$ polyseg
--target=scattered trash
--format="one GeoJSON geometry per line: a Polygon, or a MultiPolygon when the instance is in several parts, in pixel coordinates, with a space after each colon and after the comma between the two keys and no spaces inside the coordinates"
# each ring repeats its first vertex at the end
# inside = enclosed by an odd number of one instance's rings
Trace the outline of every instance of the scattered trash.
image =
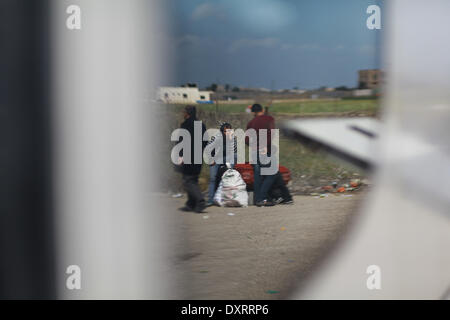
{"type": "Polygon", "coordinates": [[[350,187],[350,185],[348,184],[344,184],[343,187],[346,188],[350,187]]]}
{"type": "Polygon", "coordinates": [[[207,215],[203,216],[203,219],[208,219],[209,217],[210,216],[207,215]]]}
{"type": "Polygon", "coordinates": [[[337,189],[337,193],[338,192],[340,193],[345,192],[346,188],[345,187],[341,187],[337,189]]]}
{"type": "Polygon", "coordinates": [[[337,186],[337,182],[336,181],[332,182],[333,189],[334,188],[338,187],[337,186]]]}
{"type": "Polygon", "coordinates": [[[175,198],[179,198],[183,197],[183,194],[181,193],[176,193],[178,194],[173,194],[172,197],[175,198]]]}
{"type": "Polygon", "coordinates": [[[346,191],[353,191],[356,189],[352,187],[348,187],[350,188],[346,188],[346,191]]]}
{"type": "Polygon", "coordinates": [[[295,262],[295,260],[289,259],[288,262],[291,262],[289,263],[294,262],[295,262]]]}
{"type": "Polygon", "coordinates": [[[349,195],[344,194],[344,195],[341,196],[345,197],[352,197],[354,195],[349,195]]]}
{"type": "Polygon", "coordinates": [[[234,216],[236,214],[232,213],[228,213],[227,215],[230,216],[234,216]]]}
{"type": "Polygon", "coordinates": [[[270,290],[266,291],[266,293],[271,294],[276,294],[280,292],[278,291],[273,290],[270,290]]]}
{"type": "Polygon", "coordinates": [[[324,186],[321,188],[325,191],[332,191],[333,190],[333,186],[327,185],[328,186],[324,186]]]}
{"type": "Polygon", "coordinates": [[[360,186],[361,182],[361,180],[359,179],[352,179],[350,183],[350,186],[354,188],[356,188],[356,187],[360,186]]]}
{"type": "Polygon", "coordinates": [[[287,229],[285,227],[281,227],[280,229],[281,231],[285,231],[287,229]]]}
{"type": "Polygon", "coordinates": [[[323,198],[328,197],[328,194],[320,194],[320,198],[323,198]]]}

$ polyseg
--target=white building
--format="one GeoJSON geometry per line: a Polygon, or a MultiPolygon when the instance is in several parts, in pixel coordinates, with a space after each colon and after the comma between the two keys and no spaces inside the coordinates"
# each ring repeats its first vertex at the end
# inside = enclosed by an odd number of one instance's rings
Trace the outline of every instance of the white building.
{"type": "Polygon", "coordinates": [[[211,91],[201,91],[196,87],[159,87],[158,90],[157,96],[159,100],[164,102],[164,103],[185,104],[210,103],[213,103],[210,97],[211,91]]]}
{"type": "Polygon", "coordinates": [[[357,90],[353,90],[353,96],[358,97],[370,96],[373,95],[373,90],[371,89],[355,89],[357,90]]]}

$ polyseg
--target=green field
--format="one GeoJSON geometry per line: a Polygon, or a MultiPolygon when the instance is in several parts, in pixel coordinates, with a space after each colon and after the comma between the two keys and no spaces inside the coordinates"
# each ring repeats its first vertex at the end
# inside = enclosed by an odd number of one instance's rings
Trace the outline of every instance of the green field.
{"type": "MultiPolygon", "coordinates": [[[[269,112],[275,114],[279,113],[284,114],[294,114],[299,115],[306,114],[329,113],[341,113],[358,112],[370,114],[375,114],[378,109],[378,100],[372,99],[349,100],[316,100],[287,102],[277,102],[269,107],[269,112]]],[[[198,105],[197,108],[203,111],[226,113],[240,113],[244,112],[248,104],[234,104],[220,103],[217,105],[198,105]]],[[[176,110],[182,109],[184,105],[168,105],[169,108],[176,110]]],[[[263,102],[262,106],[267,106],[263,102]]]]}

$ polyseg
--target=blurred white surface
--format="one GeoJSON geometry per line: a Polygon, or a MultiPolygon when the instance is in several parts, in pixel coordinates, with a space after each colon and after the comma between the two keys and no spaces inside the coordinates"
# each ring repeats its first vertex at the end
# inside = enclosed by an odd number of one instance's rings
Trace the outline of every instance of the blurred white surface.
{"type": "Polygon", "coordinates": [[[349,234],[324,263],[308,284],[292,298],[321,299],[438,299],[444,297],[450,286],[450,219],[448,212],[450,201],[449,185],[450,163],[448,147],[450,108],[450,40],[448,36],[450,21],[447,17],[450,7],[450,1],[437,0],[428,2],[399,0],[385,3],[388,20],[385,26],[388,36],[385,43],[387,82],[383,119],[384,129],[380,135],[379,154],[380,166],[376,173],[374,192],[349,231],[349,234]],[[381,290],[369,290],[365,284],[370,275],[365,272],[369,265],[378,265],[381,271],[381,290]]]}
{"type": "Polygon", "coordinates": [[[55,182],[57,223],[59,234],[58,248],[59,258],[59,297],[69,299],[168,298],[170,278],[167,271],[166,227],[162,218],[162,209],[157,200],[148,196],[152,183],[156,183],[158,176],[158,164],[151,156],[152,139],[159,139],[150,131],[156,120],[148,115],[149,106],[144,104],[154,83],[163,67],[161,48],[155,31],[163,25],[163,14],[158,1],[130,0],[126,1],[114,0],[76,1],[81,10],[82,30],[70,30],[66,28],[66,9],[71,1],[53,1],[52,23],[54,50],[53,80],[56,158],[55,182]],[[82,290],[67,290],[65,272],[68,265],[76,265],[81,268],[82,290]]]}

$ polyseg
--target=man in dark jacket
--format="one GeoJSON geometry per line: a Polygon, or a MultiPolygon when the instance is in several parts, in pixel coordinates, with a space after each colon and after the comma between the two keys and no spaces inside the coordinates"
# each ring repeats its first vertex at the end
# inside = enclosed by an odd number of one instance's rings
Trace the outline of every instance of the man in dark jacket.
{"type": "Polygon", "coordinates": [[[194,211],[201,214],[206,206],[202,193],[198,184],[198,180],[202,167],[203,151],[208,141],[203,141],[203,136],[206,130],[205,126],[202,122],[197,120],[196,115],[196,110],[195,106],[186,106],[184,110],[184,121],[181,125],[181,128],[186,130],[189,132],[191,139],[191,159],[185,159],[181,152],[179,161],[181,168],[183,182],[183,186],[188,196],[188,199],[184,207],[179,210],[185,211],[194,211]],[[199,126],[201,123],[201,137],[195,136],[194,131],[195,125],[199,126]],[[195,140],[201,140],[200,148],[196,150],[195,145],[195,140]],[[202,153],[199,155],[195,156],[196,151],[202,153]]]}

